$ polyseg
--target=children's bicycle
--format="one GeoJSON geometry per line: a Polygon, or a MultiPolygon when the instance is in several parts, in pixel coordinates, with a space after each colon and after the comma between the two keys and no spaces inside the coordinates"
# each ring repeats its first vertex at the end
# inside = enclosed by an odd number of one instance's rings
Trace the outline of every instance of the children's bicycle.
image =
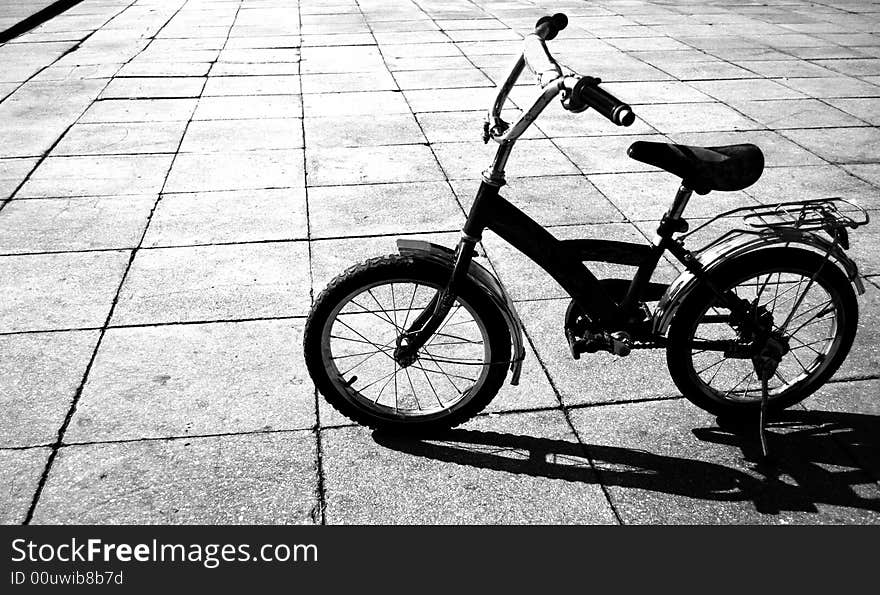
{"type": "Polygon", "coordinates": [[[378,429],[424,432],[456,426],[480,412],[500,390],[510,369],[512,384],[517,385],[525,353],[522,326],[514,304],[499,280],[473,258],[484,229],[491,230],[542,267],[572,297],[563,322],[572,357],[603,351],[623,357],[638,349],[665,348],[669,373],[682,394],[697,406],[725,418],[758,417],[765,455],[764,416],[802,401],[825,383],[845,360],[856,334],[858,309],[855,291],[865,293],[856,265],[847,255],[849,229],[868,223],[867,211],[843,199],[829,198],[737,208],[720,214],[691,231],[683,213],[693,194],[742,190],[758,180],[765,164],[761,149],[751,144],[703,147],[637,141],[630,146],[628,156],[679,176],[683,182],[658,227],[653,246],[591,238],[560,240],[498,194],[505,181],[504,167],[518,138],[557,95],[566,110],[577,113],[591,108],[618,126],[630,126],[636,118],[631,107],[600,88],[600,79],[562,71],[545,44],[568,24],[564,14],[541,17],[491,106],[484,127],[484,140],[499,143],[492,166],[485,171],[455,250],[424,241],[397,240],[398,254],[371,259],[342,273],[318,296],[306,323],[304,350],[307,366],[318,389],[334,407],[354,421],[378,429]],[[526,66],[539,78],[542,93],[512,126],[499,117],[507,96],[526,66]],[[735,218],[740,224],[695,251],[686,247],[687,238],[722,218],[735,218]],[[598,279],[584,263],[595,261],[637,266],[633,279],[598,279]],[[661,257],[668,252],[684,266],[684,272],[669,286],[650,281],[661,257]]]}

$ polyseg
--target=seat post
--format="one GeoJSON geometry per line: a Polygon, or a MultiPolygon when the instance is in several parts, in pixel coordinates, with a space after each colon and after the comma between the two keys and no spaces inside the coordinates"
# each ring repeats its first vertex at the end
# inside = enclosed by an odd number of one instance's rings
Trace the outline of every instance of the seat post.
{"type": "Polygon", "coordinates": [[[683,183],[679,188],[672,204],[661,220],[657,230],[657,234],[661,240],[658,245],[665,249],[666,241],[670,239],[674,233],[687,231],[688,227],[687,223],[682,217],[684,211],[692,195],[693,191],[683,183]]]}
{"type": "Polygon", "coordinates": [[[693,191],[682,183],[678,190],[672,205],[667,213],[667,217],[674,220],[680,219],[692,195],[693,191]]]}

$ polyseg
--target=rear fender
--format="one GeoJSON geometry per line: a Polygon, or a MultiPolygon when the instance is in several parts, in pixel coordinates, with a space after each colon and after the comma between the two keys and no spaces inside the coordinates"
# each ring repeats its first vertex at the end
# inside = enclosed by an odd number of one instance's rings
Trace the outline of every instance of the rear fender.
{"type": "MultiPolygon", "coordinates": [[[[512,300],[501,283],[482,265],[472,260],[470,264],[468,276],[491,300],[501,311],[508,326],[513,346],[513,356],[510,367],[512,372],[511,385],[518,385],[523,361],[525,354],[522,325],[512,300]]],[[[397,245],[400,255],[424,259],[439,264],[452,270],[455,262],[455,251],[443,246],[424,241],[397,239],[397,245]]]]}
{"type": "MultiPolygon", "coordinates": [[[[840,267],[845,273],[860,295],[865,292],[864,286],[855,263],[840,246],[817,234],[793,229],[778,229],[772,233],[760,234],[745,232],[736,232],[694,254],[707,273],[711,273],[723,264],[737,257],[770,247],[791,247],[804,248],[823,255],[829,253],[829,261],[840,267]]],[[[684,301],[699,285],[699,280],[691,273],[686,271],[681,274],[669,287],[655,310],[653,318],[653,330],[655,334],[665,335],[677,310],[684,301]]]]}

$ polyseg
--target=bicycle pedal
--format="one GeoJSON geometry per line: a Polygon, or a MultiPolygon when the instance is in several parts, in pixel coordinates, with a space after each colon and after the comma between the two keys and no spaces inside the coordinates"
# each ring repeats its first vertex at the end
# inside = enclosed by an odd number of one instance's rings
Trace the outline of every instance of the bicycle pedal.
{"type": "Polygon", "coordinates": [[[574,359],[580,359],[580,354],[585,353],[595,353],[601,351],[605,351],[615,355],[623,357],[628,355],[631,351],[631,339],[628,333],[621,331],[610,333],[605,332],[599,333],[588,333],[584,338],[577,338],[567,331],[566,335],[568,339],[571,353],[574,359]]]}

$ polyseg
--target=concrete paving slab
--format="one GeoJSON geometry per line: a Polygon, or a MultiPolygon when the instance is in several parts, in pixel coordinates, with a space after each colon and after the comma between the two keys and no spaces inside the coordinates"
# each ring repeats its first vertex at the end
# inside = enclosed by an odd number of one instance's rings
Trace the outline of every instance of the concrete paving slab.
{"type": "Polygon", "coordinates": [[[645,105],[639,107],[639,117],[644,120],[656,130],[664,134],[677,134],[691,132],[730,131],[738,131],[762,129],[763,125],[745,117],[729,107],[718,103],[698,103],[696,104],[679,104],[645,105]]]}
{"type": "Polygon", "coordinates": [[[235,96],[223,97],[206,97],[201,99],[193,116],[194,120],[258,119],[277,118],[297,118],[302,116],[301,96],[297,95],[273,95],[267,96],[239,97],[235,96]]]}
{"type": "Polygon", "coordinates": [[[786,86],[801,93],[817,98],[864,97],[880,97],[880,86],[853,77],[839,76],[815,78],[790,78],[780,82],[786,86]]]}
{"type": "Polygon", "coordinates": [[[310,147],[343,147],[418,144],[425,143],[426,138],[412,114],[381,114],[368,117],[355,116],[312,117],[307,120],[305,132],[308,138],[310,147]]]}
{"type": "Polygon", "coordinates": [[[100,98],[105,99],[119,99],[124,98],[137,99],[160,98],[184,98],[199,97],[205,84],[206,79],[199,77],[164,77],[136,78],[114,78],[101,93],[100,98]]]}
{"type": "Polygon", "coordinates": [[[781,131],[783,135],[830,162],[835,163],[860,163],[872,159],[880,149],[880,131],[871,127],[854,128],[797,129],[781,131]]]}
{"type": "Polygon", "coordinates": [[[61,449],[34,514],[34,524],[313,524],[317,501],[315,458],[315,443],[311,432],[280,433],[115,443],[72,446],[61,449]]]}
{"type": "Polygon", "coordinates": [[[314,390],[299,352],[303,325],[301,321],[259,321],[255,322],[111,329],[105,335],[65,438],[66,443],[162,438],[312,428],[315,423],[314,390]]]}
{"type": "Polygon", "coordinates": [[[309,189],[309,212],[312,238],[323,238],[388,234],[428,232],[442,230],[455,230],[463,224],[464,216],[452,192],[446,182],[437,182],[314,187],[309,189]]]}
{"type": "Polygon", "coordinates": [[[217,153],[181,153],[176,157],[164,187],[164,192],[197,192],[233,190],[299,187],[303,184],[303,166],[302,149],[284,149],[217,153]]]}
{"type": "Polygon", "coordinates": [[[163,195],[154,212],[144,239],[144,247],[152,247],[307,239],[308,233],[304,188],[286,188],[284,189],[226,191],[196,193],[175,193],[163,195]]]}
{"type": "Polygon", "coordinates": [[[865,284],[866,293],[859,297],[859,322],[856,336],[849,356],[835,375],[836,378],[860,378],[877,376],[880,372],[880,352],[876,347],[880,338],[880,332],[878,324],[880,301],[880,288],[870,282],[865,284]]]}
{"type": "Polygon", "coordinates": [[[779,417],[783,426],[771,428],[777,470],[767,470],[754,462],[760,448],[751,427],[736,432],[716,426],[712,418],[683,399],[634,404],[585,408],[571,412],[572,422],[592,459],[624,524],[877,524],[880,520],[880,489],[815,421],[796,412],[779,417]]]}
{"type": "Polygon", "coordinates": [[[285,95],[298,94],[300,87],[300,76],[286,75],[270,76],[216,76],[208,79],[203,92],[203,96],[243,96],[266,95],[285,95]]]}
{"type": "Polygon", "coordinates": [[[93,156],[47,157],[36,169],[17,194],[16,198],[87,196],[110,196],[148,194],[157,193],[161,190],[174,155],[101,155],[93,156]]]}
{"type": "MultiPolygon", "coordinates": [[[[399,88],[388,70],[360,73],[347,73],[343,78],[336,74],[303,74],[301,77],[303,93],[310,94],[378,91],[395,90],[399,88]]],[[[317,107],[321,103],[317,101],[313,104],[317,107]]],[[[312,113],[309,106],[308,111],[312,113]]]]}
{"type": "Polygon", "coordinates": [[[823,128],[851,126],[863,126],[866,122],[832,107],[815,99],[803,99],[801,100],[771,100],[734,102],[736,109],[756,121],[768,127],[776,130],[790,128],[823,128]]]}
{"type": "Polygon", "coordinates": [[[98,331],[81,331],[0,335],[0,348],[5,356],[0,379],[0,399],[4,412],[0,425],[0,448],[15,448],[51,444],[57,439],[57,433],[63,422],[76,392],[80,385],[98,339],[98,331]]]}
{"type": "Polygon", "coordinates": [[[189,120],[196,106],[196,99],[181,99],[112,99],[104,100],[94,103],[81,118],[81,122],[150,122],[173,121],[185,121],[189,120]]]}
{"type": "Polygon", "coordinates": [[[880,383],[876,379],[862,382],[832,383],[828,385],[804,403],[817,425],[823,423],[830,427],[826,429],[857,462],[863,468],[869,471],[876,481],[880,481],[880,451],[875,439],[878,429],[878,419],[880,419],[880,401],[876,398],[880,390],[880,383]]]}
{"type": "Polygon", "coordinates": [[[402,93],[394,91],[365,91],[363,92],[344,92],[323,94],[319,93],[308,92],[303,98],[304,109],[311,117],[320,116],[334,117],[339,116],[368,116],[383,114],[409,114],[410,110],[402,93]]]}
{"type": "Polygon", "coordinates": [[[544,412],[480,418],[438,440],[409,440],[373,436],[364,428],[327,429],[321,433],[325,459],[324,469],[327,498],[326,519],[329,524],[493,524],[501,523],[582,524],[614,523],[615,519],[601,492],[589,463],[560,412],[544,412]]]}
{"type": "Polygon", "coordinates": [[[827,165],[814,167],[810,166],[798,167],[780,167],[768,168],[754,185],[746,189],[746,193],[763,202],[777,202],[789,200],[830,197],[842,197],[868,208],[879,206],[876,191],[870,184],[848,174],[845,170],[827,165]]]}
{"type": "Polygon", "coordinates": [[[5,525],[20,524],[25,520],[44,469],[50,452],[50,448],[33,448],[24,450],[12,450],[0,449],[0,496],[0,523],[5,525]]]}
{"type": "Polygon", "coordinates": [[[308,271],[294,265],[307,257],[307,246],[300,241],[152,249],[139,252],[122,287],[111,325],[152,324],[168,322],[209,321],[305,315],[309,306],[308,271]]]}
{"type": "Polygon", "coordinates": [[[38,161],[35,157],[30,159],[0,159],[0,200],[4,200],[12,196],[13,193],[34,167],[38,161]]]}
{"type": "Polygon", "coordinates": [[[106,124],[98,123],[75,124],[64,136],[53,150],[53,156],[112,155],[167,153],[175,153],[180,145],[180,141],[186,127],[186,121],[179,120],[168,122],[135,122],[106,124]]]}
{"type": "Polygon", "coordinates": [[[218,152],[229,153],[241,151],[276,149],[294,149],[303,147],[303,127],[301,118],[265,118],[263,119],[241,119],[193,121],[187,126],[186,133],[180,146],[180,152],[203,153],[214,153],[218,152]]]}
{"type": "Polygon", "coordinates": [[[121,198],[109,197],[20,200],[13,201],[0,212],[0,255],[60,251],[109,249],[131,249],[137,246],[147,225],[150,213],[156,201],[156,196],[147,195],[121,198]],[[68,229],[76,229],[76,234],[70,234],[68,229]]]}
{"type": "Polygon", "coordinates": [[[341,147],[309,149],[307,153],[307,178],[309,186],[334,186],[352,184],[367,184],[417,181],[424,182],[445,179],[430,148],[424,145],[400,145],[396,146],[362,147],[341,147]]]}
{"type": "Polygon", "coordinates": [[[129,251],[92,252],[9,256],[0,257],[0,292],[5,297],[0,304],[0,332],[11,332],[96,327],[103,325],[129,260],[129,251]]]}

